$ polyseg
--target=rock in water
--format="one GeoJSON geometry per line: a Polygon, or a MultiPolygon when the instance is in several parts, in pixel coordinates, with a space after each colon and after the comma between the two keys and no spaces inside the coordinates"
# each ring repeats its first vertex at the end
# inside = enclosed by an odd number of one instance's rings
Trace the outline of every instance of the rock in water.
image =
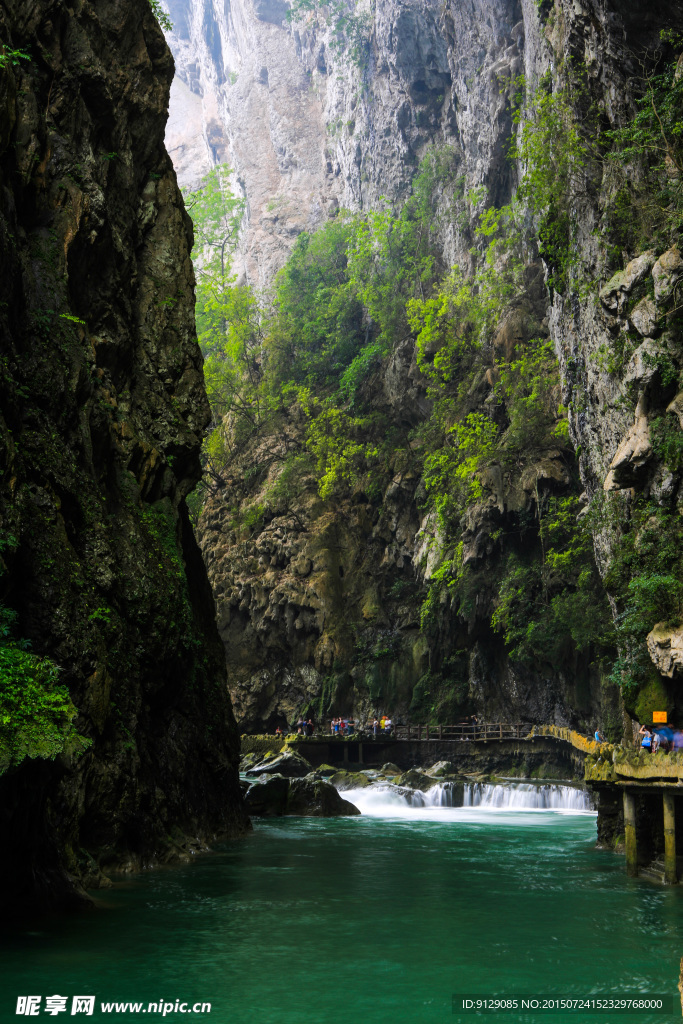
{"type": "Polygon", "coordinates": [[[411,769],[395,780],[398,786],[419,790],[425,792],[429,789],[438,784],[436,779],[416,769],[411,769]]]}
{"type": "Polygon", "coordinates": [[[249,814],[256,816],[283,816],[286,812],[290,780],[281,775],[269,776],[263,775],[259,780],[251,784],[246,796],[246,806],[249,814]]]}
{"type": "Polygon", "coordinates": [[[440,761],[427,770],[427,774],[435,778],[441,778],[447,776],[457,775],[457,768],[451,761],[440,761]]]}
{"type": "Polygon", "coordinates": [[[240,770],[247,773],[251,768],[261,760],[260,756],[255,753],[251,752],[242,756],[240,760],[240,770]]]}
{"type": "Polygon", "coordinates": [[[336,772],[329,780],[337,790],[341,791],[366,787],[371,784],[371,781],[365,773],[357,772],[350,772],[342,770],[336,772]]]}
{"type": "Polygon", "coordinates": [[[306,779],[294,779],[290,781],[286,813],[292,815],[329,817],[334,816],[348,816],[357,815],[361,813],[356,806],[342,798],[333,785],[324,781],[313,782],[306,779]]]}
{"type": "Polygon", "coordinates": [[[287,751],[264,759],[248,769],[248,774],[258,775],[269,774],[278,774],[290,778],[302,778],[310,772],[312,766],[301,756],[291,751],[287,751]]]}

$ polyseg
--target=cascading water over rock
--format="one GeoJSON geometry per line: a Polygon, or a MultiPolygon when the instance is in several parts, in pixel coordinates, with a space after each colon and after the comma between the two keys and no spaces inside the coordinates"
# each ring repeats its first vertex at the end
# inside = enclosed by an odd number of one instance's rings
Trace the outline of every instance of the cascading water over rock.
{"type": "Polygon", "coordinates": [[[581,788],[553,783],[539,784],[528,783],[510,784],[501,784],[467,783],[464,787],[463,807],[474,807],[504,808],[511,810],[519,809],[589,811],[594,809],[589,793],[581,788]]]}
{"type": "Polygon", "coordinates": [[[594,811],[589,793],[582,788],[558,783],[507,783],[499,784],[459,782],[436,783],[425,792],[387,783],[380,783],[361,789],[345,791],[343,796],[358,807],[362,814],[373,816],[391,816],[419,809],[464,808],[500,809],[510,811],[549,810],[579,813],[594,811]]]}

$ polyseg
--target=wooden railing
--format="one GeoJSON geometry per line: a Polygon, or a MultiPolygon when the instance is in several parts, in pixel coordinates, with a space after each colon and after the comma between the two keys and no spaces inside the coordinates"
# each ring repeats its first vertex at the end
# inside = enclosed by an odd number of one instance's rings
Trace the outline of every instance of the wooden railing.
{"type": "Polygon", "coordinates": [[[393,728],[392,737],[398,740],[457,740],[482,741],[512,739],[524,739],[529,736],[530,726],[519,723],[479,723],[477,724],[440,725],[400,725],[393,728]]]}

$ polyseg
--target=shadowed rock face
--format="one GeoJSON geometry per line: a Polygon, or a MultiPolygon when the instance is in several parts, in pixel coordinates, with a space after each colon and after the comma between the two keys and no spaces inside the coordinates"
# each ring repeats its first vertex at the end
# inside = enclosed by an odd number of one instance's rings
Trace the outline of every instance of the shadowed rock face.
{"type": "Polygon", "coordinates": [[[0,902],[66,898],[103,881],[102,870],[145,865],[186,855],[214,834],[235,832],[245,826],[237,774],[238,738],[226,685],[223,651],[215,629],[213,601],[183,500],[200,475],[198,451],[209,416],[194,328],[190,229],[163,139],[173,61],[146,0],[102,0],[70,6],[45,0],[1,0],[0,38],[31,56],[0,73],[0,337],[0,529],[14,541],[3,550],[0,601],[18,613],[17,634],[56,662],[78,712],[76,730],[93,742],[81,759],[26,760],[0,777],[1,866],[7,885],[0,902]]]}

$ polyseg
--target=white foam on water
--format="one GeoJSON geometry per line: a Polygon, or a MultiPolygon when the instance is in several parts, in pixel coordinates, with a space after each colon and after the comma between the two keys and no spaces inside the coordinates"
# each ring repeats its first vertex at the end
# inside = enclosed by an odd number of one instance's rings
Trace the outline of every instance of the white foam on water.
{"type": "Polygon", "coordinates": [[[363,788],[343,791],[342,796],[356,806],[365,816],[413,819],[435,818],[441,820],[466,820],[484,813],[549,812],[565,814],[595,814],[589,793],[581,788],[557,783],[507,783],[499,784],[471,783],[459,784],[450,782],[438,783],[425,792],[382,782],[363,788]]]}
{"type": "Polygon", "coordinates": [[[585,812],[594,810],[589,792],[581,788],[554,783],[508,783],[502,784],[466,783],[464,789],[463,806],[531,810],[556,810],[585,812]]]}

